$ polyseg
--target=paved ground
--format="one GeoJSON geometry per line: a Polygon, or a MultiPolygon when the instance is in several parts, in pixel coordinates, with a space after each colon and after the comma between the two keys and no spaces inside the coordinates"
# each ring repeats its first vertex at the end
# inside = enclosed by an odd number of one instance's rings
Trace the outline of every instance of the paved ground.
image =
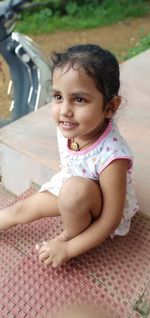
{"type": "MultiPolygon", "coordinates": [[[[54,317],[54,314],[63,307],[70,306],[73,304],[92,304],[104,310],[104,316],[98,318],[106,318],[105,314],[109,314],[108,318],[146,318],[150,317],[150,258],[149,250],[150,242],[150,220],[137,213],[133,220],[130,233],[125,237],[117,237],[113,240],[108,239],[102,245],[79,257],[73,259],[64,265],[57,269],[43,266],[39,261],[35,249],[35,244],[43,239],[52,238],[62,231],[62,221],[60,217],[39,220],[29,225],[19,225],[2,233],[0,238],[0,318],[31,318],[35,317],[42,318],[54,317]]],[[[35,185],[19,197],[15,197],[1,186],[0,189],[0,207],[2,208],[11,204],[15,201],[28,196],[38,190],[35,185]]]]}

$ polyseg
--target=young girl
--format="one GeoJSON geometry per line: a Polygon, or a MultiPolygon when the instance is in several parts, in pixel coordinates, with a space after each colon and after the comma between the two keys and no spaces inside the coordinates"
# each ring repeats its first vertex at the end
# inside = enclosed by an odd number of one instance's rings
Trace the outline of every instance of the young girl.
{"type": "Polygon", "coordinates": [[[118,95],[119,85],[119,66],[115,57],[108,51],[96,45],[84,45],[74,46],[61,53],[55,53],[52,58],[52,114],[58,128],[58,141],[61,163],[61,169],[49,182],[42,186],[39,192],[27,199],[1,211],[0,216],[0,231],[18,224],[28,223],[41,218],[62,215],[65,230],[55,239],[44,242],[42,246],[37,245],[40,261],[47,265],[51,264],[53,267],[57,267],[70,259],[87,251],[99,245],[109,236],[113,238],[116,235],[125,235],[129,231],[130,221],[138,208],[131,182],[132,156],[129,148],[119,132],[112,118],[120,105],[121,99],[118,95]]]}

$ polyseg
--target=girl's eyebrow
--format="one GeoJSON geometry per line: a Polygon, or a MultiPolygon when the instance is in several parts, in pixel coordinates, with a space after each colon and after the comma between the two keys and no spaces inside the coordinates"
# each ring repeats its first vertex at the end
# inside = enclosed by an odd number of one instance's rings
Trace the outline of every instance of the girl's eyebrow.
{"type": "Polygon", "coordinates": [[[60,93],[58,94],[62,93],[58,90],[54,88],[53,88],[50,90],[54,93],[60,93]]]}
{"type": "Polygon", "coordinates": [[[80,95],[89,96],[90,94],[90,93],[82,91],[77,91],[70,94],[73,95],[80,95]]]}
{"type": "MultiPolygon", "coordinates": [[[[74,91],[76,92],[71,92],[70,95],[73,96],[78,96],[76,95],[83,96],[90,96],[91,94],[87,92],[81,91],[74,91]]],[[[58,90],[54,88],[52,88],[52,93],[55,93],[60,94],[62,93],[58,90]]]]}

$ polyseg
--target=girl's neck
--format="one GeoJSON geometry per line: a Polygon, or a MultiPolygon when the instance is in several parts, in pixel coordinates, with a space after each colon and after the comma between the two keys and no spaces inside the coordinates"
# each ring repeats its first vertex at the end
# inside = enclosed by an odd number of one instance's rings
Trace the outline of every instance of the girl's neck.
{"type": "Polygon", "coordinates": [[[98,133],[95,134],[95,136],[87,141],[86,142],[78,140],[77,138],[69,139],[68,141],[68,145],[70,149],[74,151],[78,151],[83,150],[95,143],[100,137],[104,132],[106,129],[108,125],[109,121],[105,121],[101,128],[98,132],[98,133]]]}

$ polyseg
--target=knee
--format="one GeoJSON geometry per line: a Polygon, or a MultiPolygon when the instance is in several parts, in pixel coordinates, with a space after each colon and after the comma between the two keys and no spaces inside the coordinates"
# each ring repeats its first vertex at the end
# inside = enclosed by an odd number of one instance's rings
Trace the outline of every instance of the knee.
{"type": "Polygon", "coordinates": [[[71,209],[75,207],[81,206],[87,204],[89,196],[90,190],[90,180],[80,177],[70,177],[69,179],[65,181],[61,188],[59,196],[59,202],[64,209],[66,210],[71,209]]]}

